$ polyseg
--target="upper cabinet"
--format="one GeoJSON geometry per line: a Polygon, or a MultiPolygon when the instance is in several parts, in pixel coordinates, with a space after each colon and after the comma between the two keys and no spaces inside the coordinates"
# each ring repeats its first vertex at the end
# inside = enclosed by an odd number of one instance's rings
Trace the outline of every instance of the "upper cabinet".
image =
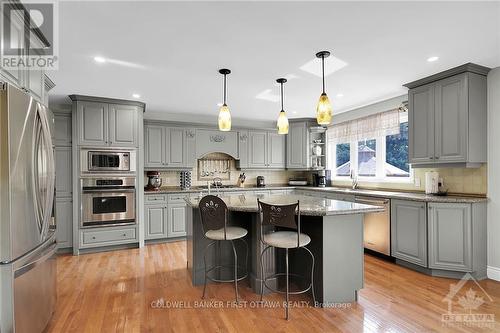
{"type": "Polygon", "coordinates": [[[144,104],[139,102],[118,100],[76,95],[69,96],[73,102],[73,111],[77,118],[78,145],[86,146],[107,147],[138,147],[138,126],[139,112],[143,112],[144,108],[144,104]]]}
{"type": "MultiPolygon", "coordinates": [[[[45,72],[43,68],[41,69],[30,68],[28,71],[21,66],[13,68],[5,67],[0,67],[0,80],[4,80],[27,92],[40,102],[47,105],[44,77],[45,72]]],[[[14,11],[8,18],[2,14],[0,18],[2,22],[8,20],[9,22],[5,22],[4,26],[9,26],[10,30],[11,45],[17,46],[17,53],[14,55],[23,58],[30,56],[39,56],[31,50],[36,49],[41,49],[47,45],[43,42],[37,34],[31,33],[29,29],[25,29],[24,24],[24,19],[19,13],[23,11],[14,11]]],[[[2,43],[2,48],[6,47],[6,44],[2,43]]]]}
{"type": "Polygon", "coordinates": [[[486,76],[489,70],[488,68],[472,64],[468,64],[404,85],[410,89],[408,95],[409,121],[409,146],[410,162],[413,167],[452,166],[477,167],[486,162],[487,127],[486,86],[486,76]]]}
{"type": "Polygon", "coordinates": [[[324,169],[326,165],[325,146],[326,132],[326,128],[317,125],[316,120],[307,118],[309,119],[290,119],[289,132],[287,136],[286,147],[286,167],[289,169],[299,169],[303,170],[312,169],[324,169]],[[313,146],[320,146],[322,153],[318,155],[313,154],[313,146]]]}
{"type": "Polygon", "coordinates": [[[238,133],[234,131],[222,132],[217,130],[203,129],[196,129],[196,157],[200,158],[207,154],[214,153],[224,153],[236,159],[239,159],[238,152],[238,133]]]}
{"type": "MultiPolygon", "coordinates": [[[[240,161],[240,168],[266,169],[271,168],[280,169],[284,169],[286,165],[285,160],[286,153],[285,140],[285,135],[276,134],[276,131],[256,131],[250,130],[244,134],[248,135],[247,154],[246,156],[240,156],[240,160],[246,158],[247,162],[245,166],[240,161]]],[[[240,144],[242,144],[242,140],[240,140],[240,144]]]]}
{"type": "Polygon", "coordinates": [[[193,166],[194,134],[191,130],[181,127],[171,127],[155,124],[146,124],[144,132],[145,138],[145,168],[152,168],[160,169],[169,168],[174,168],[179,169],[188,168],[193,166]]]}

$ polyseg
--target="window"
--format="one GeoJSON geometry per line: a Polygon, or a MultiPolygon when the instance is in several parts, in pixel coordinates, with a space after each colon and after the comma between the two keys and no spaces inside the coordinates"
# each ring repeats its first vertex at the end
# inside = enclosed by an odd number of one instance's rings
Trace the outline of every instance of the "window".
{"type": "Polygon", "coordinates": [[[336,171],[336,174],[340,176],[349,176],[350,174],[350,144],[348,143],[344,143],[342,144],[336,144],[336,163],[335,167],[336,171]]]}
{"type": "Polygon", "coordinates": [[[386,136],[386,171],[385,175],[388,177],[408,177],[408,173],[410,172],[408,152],[408,122],[400,123],[400,133],[396,135],[390,135],[386,136]]]}
{"type": "Polygon", "coordinates": [[[329,141],[328,154],[329,167],[332,171],[333,178],[349,179],[351,172],[356,175],[362,180],[370,180],[383,182],[406,181],[411,180],[411,172],[409,163],[408,144],[408,122],[405,116],[401,116],[400,130],[400,134],[389,135],[352,141],[347,143],[339,143],[334,141],[329,141]]]}
{"type": "Polygon", "coordinates": [[[357,174],[360,176],[375,177],[376,175],[376,143],[376,139],[368,140],[358,141],[357,158],[358,161],[357,166],[357,174]]]}

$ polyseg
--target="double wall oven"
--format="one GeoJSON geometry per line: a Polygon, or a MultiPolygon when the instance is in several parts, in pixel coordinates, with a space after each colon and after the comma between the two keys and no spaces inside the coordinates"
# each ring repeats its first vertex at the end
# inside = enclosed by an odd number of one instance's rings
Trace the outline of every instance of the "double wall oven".
{"type": "Polygon", "coordinates": [[[135,169],[136,161],[135,159],[136,151],[123,151],[82,149],[80,157],[82,174],[81,183],[81,206],[80,227],[83,228],[105,227],[109,226],[130,225],[136,223],[136,176],[135,169]]]}

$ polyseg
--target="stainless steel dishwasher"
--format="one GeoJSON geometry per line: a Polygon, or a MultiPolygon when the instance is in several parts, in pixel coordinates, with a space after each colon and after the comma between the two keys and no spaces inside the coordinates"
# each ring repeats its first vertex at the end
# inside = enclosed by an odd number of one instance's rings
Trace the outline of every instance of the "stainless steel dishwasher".
{"type": "Polygon", "coordinates": [[[390,199],[368,197],[364,196],[355,196],[355,202],[363,204],[374,205],[384,207],[384,212],[368,213],[364,215],[364,247],[367,249],[390,256],[390,199]]]}

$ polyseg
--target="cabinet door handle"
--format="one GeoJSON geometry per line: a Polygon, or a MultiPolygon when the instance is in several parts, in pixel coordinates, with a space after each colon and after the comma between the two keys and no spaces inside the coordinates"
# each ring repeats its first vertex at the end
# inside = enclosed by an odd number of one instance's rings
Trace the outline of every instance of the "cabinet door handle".
{"type": "Polygon", "coordinates": [[[434,157],[437,159],[439,159],[439,156],[434,157]]]}
{"type": "Polygon", "coordinates": [[[432,155],[430,158],[431,160],[435,158],[433,157],[432,155]]]}

